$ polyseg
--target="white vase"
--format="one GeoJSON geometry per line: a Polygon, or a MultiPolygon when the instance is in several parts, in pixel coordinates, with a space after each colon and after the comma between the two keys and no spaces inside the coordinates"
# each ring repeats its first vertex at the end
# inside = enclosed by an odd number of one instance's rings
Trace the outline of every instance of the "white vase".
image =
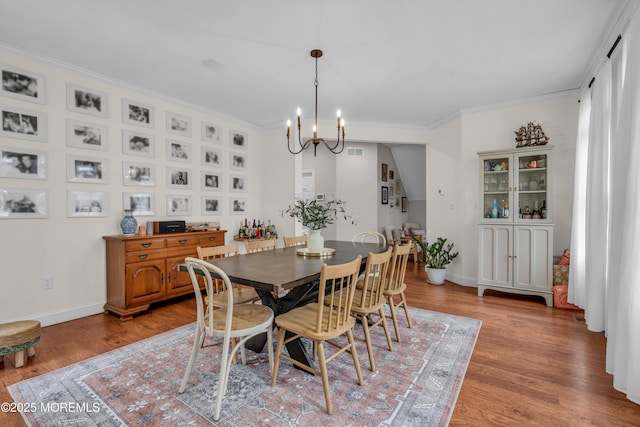
{"type": "Polygon", "coordinates": [[[438,285],[442,285],[444,282],[446,274],[446,269],[429,268],[425,266],[425,270],[427,274],[427,282],[431,284],[438,285]]]}
{"type": "Polygon", "coordinates": [[[321,234],[321,230],[310,230],[307,239],[307,248],[309,252],[316,253],[322,252],[324,248],[324,238],[321,234]]]}

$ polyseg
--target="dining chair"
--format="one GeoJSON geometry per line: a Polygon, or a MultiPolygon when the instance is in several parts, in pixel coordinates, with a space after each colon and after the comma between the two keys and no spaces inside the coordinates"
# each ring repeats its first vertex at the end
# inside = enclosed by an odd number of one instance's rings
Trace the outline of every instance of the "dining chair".
{"type": "MultiPolygon", "coordinates": [[[[232,284],[232,287],[227,289],[222,279],[213,278],[213,293],[219,297],[213,300],[214,307],[225,307],[227,303],[225,296],[229,289],[234,293],[233,298],[234,304],[253,303],[261,299],[254,288],[237,284],[232,284]]],[[[204,247],[198,246],[197,249],[198,258],[205,261],[212,261],[218,258],[233,256],[238,254],[236,242],[220,246],[204,247]]]]}
{"type": "MultiPolygon", "coordinates": [[[[188,257],[185,262],[188,271],[195,291],[197,315],[196,328],[193,347],[190,359],[179,389],[180,393],[184,392],[189,376],[193,370],[197,354],[203,343],[206,336],[223,338],[216,404],[213,418],[217,421],[220,415],[222,399],[226,391],[231,363],[238,349],[244,349],[245,342],[255,336],[266,333],[267,337],[270,369],[273,371],[272,325],[274,320],[274,313],[270,308],[257,304],[234,304],[232,291],[226,294],[226,307],[214,309],[213,304],[205,304],[200,288],[198,277],[205,276],[206,297],[214,299],[218,296],[213,294],[213,274],[221,278],[229,289],[231,285],[230,279],[221,269],[210,263],[196,258],[188,257]],[[233,338],[236,341],[231,348],[233,338]]],[[[243,357],[243,363],[247,362],[243,357]]]]}
{"type": "Polygon", "coordinates": [[[275,237],[270,239],[260,240],[248,240],[244,241],[246,252],[248,254],[253,253],[270,250],[275,250],[276,246],[276,241],[275,237]]]}
{"type": "Polygon", "coordinates": [[[355,336],[355,339],[366,343],[370,364],[370,369],[375,372],[375,366],[374,357],[370,334],[372,329],[378,326],[382,326],[385,333],[389,350],[393,352],[393,347],[384,311],[384,305],[387,303],[384,295],[384,284],[393,248],[389,247],[385,252],[375,254],[369,253],[367,259],[365,271],[359,278],[354,295],[354,299],[352,307],[352,312],[357,320],[359,320],[362,326],[364,337],[355,336]],[[374,321],[371,316],[376,315],[380,318],[374,321]]]}
{"type": "Polygon", "coordinates": [[[386,245],[387,241],[385,237],[382,233],[371,231],[363,231],[365,232],[360,232],[356,234],[352,237],[352,242],[369,242],[386,245]]]}
{"type": "Polygon", "coordinates": [[[329,266],[324,262],[321,268],[318,298],[317,302],[307,304],[277,316],[275,320],[277,327],[277,345],[275,362],[272,374],[271,387],[275,386],[281,358],[287,360],[299,368],[322,378],[327,414],[333,414],[328,376],[327,364],[339,355],[345,352],[350,352],[353,360],[359,385],[363,385],[363,379],[358,359],[352,330],[355,324],[355,319],[351,314],[351,308],[359,269],[363,258],[359,255],[352,261],[347,263],[329,266]],[[319,370],[291,358],[287,353],[283,353],[283,346],[288,343],[303,336],[312,341],[314,346],[314,357],[318,358],[319,370]],[[330,343],[329,349],[338,348],[327,357],[325,353],[325,343],[330,343]],[[347,343],[337,343],[334,339],[345,334],[347,338],[347,343]],[[286,337],[287,332],[291,332],[291,336],[286,337]]]}
{"type": "Polygon", "coordinates": [[[303,246],[306,245],[307,241],[307,236],[305,235],[300,235],[302,236],[283,237],[283,239],[285,247],[303,246]]]}
{"type": "Polygon", "coordinates": [[[395,331],[396,341],[400,343],[400,334],[399,330],[396,310],[401,308],[405,309],[404,310],[408,325],[408,328],[412,328],[412,324],[404,292],[406,288],[404,281],[408,259],[413,249],[411,244],[405,244],[403,245],[395,245],[389,265],[389,274],[384,283],[384,296],[389,307],[390,315],[395,331]],[[396,297],[400,298],[398,303],[394,302],[396,297]]]}

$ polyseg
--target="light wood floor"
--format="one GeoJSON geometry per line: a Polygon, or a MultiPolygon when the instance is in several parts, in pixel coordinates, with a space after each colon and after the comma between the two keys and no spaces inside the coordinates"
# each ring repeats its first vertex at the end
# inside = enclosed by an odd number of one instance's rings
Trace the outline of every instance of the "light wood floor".
{"type": "MultiPolygon", "coordinates": [[[[407,297],[411,306],[480,319],[483,323],[450,424],[458,426],[640,426],[640,406],[632,403],[612,387],[612,377],[605,372],[605,339],[602,333],[588,332],[583,322],[573,319],[579,312],[549,308],[539,297],[524,297],[487,291],[484,297],[478,297],[475,289],[448,283],[442,286],[427,285],[422,265],[409,264],[407,275],[407,297]]],[[[150,311],[123,323],[113,316],[101,314],[44,328],[41,341],[36,347],[36,354],[23,368],[15,369],[10,359],[5,357],[4,368],[0,368],[0,402],[12,402],[5,386],[88,358],[196,320],[193,298],[185,298],[175,302],[154,306],[150,311]]],[[[0,427],[23,426],[20,415],[0,413],[0,427]]]]}

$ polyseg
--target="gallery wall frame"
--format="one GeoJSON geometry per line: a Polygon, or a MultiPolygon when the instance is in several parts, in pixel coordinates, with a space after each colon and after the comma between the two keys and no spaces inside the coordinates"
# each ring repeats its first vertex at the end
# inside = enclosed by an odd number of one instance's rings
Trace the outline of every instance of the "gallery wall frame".
{"type": "Polygon", "coordinates": [[[192,121],[190,116],[185,115],[168,111],[166,113],[166,132],[169,133],[181,135],[187,137],[191,137],[192,133],[192,121]]]}
{"type": "Polygon", "coordinates": [[[230,130],[230,146],[234,149],[247,149],[248,145],[248,139],[246,133],[235,130],[230,130]]]}
{"type": "Polygon", "coordinates": [[[246,198],[232,197],[230,200],[230,213],[233,215],[245,215],[248,211],[248,199],[246,198]]]}
{"type": "Polygon", "coordinates": [[[103,118],[108,118],[108,97],[107,93],[90,88],[79,86],[71,83],[67,83],[66,90],[66,104],[68,111],[100,117],[103,118]]]}
{"type": "Polygon", "coordinates": [[[7,178],[34,179],[38,179],[43,180],[47,178],[47,153],[44,151],[13,147],[0,147],[0,177],[7,178]]]}
{"type": "Polygon", "coordinates": [[[201,215],[222,215],[222,198],[217,196],[201,196],[201,215]]]}
{"type": "Polygon", "coordinates": [[[122,100],[122,119],[123,123],[150,128],[155,128],[155,114],[154,107],[149,104],[124,98],[122,100]]]}
{"type": "Polygon", "coordinates": [[[202,120],[201,125],[201,140],[214,143],[221,143],[222,141],[221,134],[222,136],[222,127],[216,124],[202,120]]]}
{"type": "Polygon", "coordinates": [[[154,135],[141,132],[124,129],[122,131],[122,150],[123,154],[147,157],[153,158],[155,155],[155,140],[154,135]]]}
{"type": "Polygon", "coordinates": [[[0,114],[2,122],[2,126],[0,129],[0,136],[12,138],[24,139],[41,142],[46,142],[48,130],[47,119],[46,113],[42,112],[24,109],[12,106],[0,105],[0,114]]]}
{"type": "Polygon", "coordinates": [[[47,190],[43,189],[19,188],[12,188],[0,187],[0,219],[32,219],[47,218],[48,212],[48,195],[47,190]]]}
{"type": "Polygon", "coordinates": [[[79,121],[72,119],[66,119],[66,145],[70,147],[106,151],[108,150],[108,130],[107,126],[87,122],[79,121]]]}
{"type": "Polygon", "coordinates": [[[221,191],[223,187],[223,178],[222,174],[215,172],[205,171],[201,171],[201,191],[221,191]]]}
{"type": "Polygon", "coordinates": [[[183,195],[174,194],[170,195],[167,195],[167,216],[180,216],[191,215],[192,209],[192,197],[189,195],[183,195]]]}
{"type": "Polygon", "coordinates": [[[89,191],[70,189],[67,192],[67,217],[108,217],[110,211],[109,206],[110,196],[108,191],[89,191]]]}
{"type": "Polygon", "coordinates": [[[385,205],[389,203],[388,196],[388,190],[389,190],[388,186],[381,186],[381,202],[384,206],[385,205]]]}
{"type": "Polygon", "coordinates": [[[407,197],[402,197],[401,204],[402,202],[401,207],[403,213],[404,213],[408,211],[408,201],[407,197]]]}
{"type": "Polygon", "coordinates": [[[155,196],[153,193],[143,192],[123,192],[123,210],[131,210],[133,215],[146,216],[155,216],[155,196]]]}
{"type": "Polygon", "coordinates": [[[381,166],[381,181],[387,182],[388,172],[388,165],[384,163],[382,163],[381,166]]]}
{"type": "Polygon", "coordinates": [[[138,162],[134,161],[123,161],[123,185],[128,186],[155,186],[155,165],[151,163],[138,162]]]}
{"type": "Polygon", "coordinates": [[[167,167],[166,171],[167,183],[167,188],[191,189],[191,170],[187,168],[167,167]]]}
{"type": "Polygon", "coordinates": [[[206,146],[201,146],[201,162],[202,166],[209,167],[221,168],[223,163],[222,156],[222,150],[217,148],[213,148],[206,146]]]}
{"type": "Polygon", "coordinates": [[[242,175],[230,175],[230,191],[233,192],[246,192],[247,190],[247,182],[246,176],[242,175]]]}
{"type": "Polygon", "coordinates": [[[0,87],[0,95],[18,100],[46,105],[47,101],[47,80],[44,75],[5,64],[0,64],[0,76],[2,83],[0,87]]]}
{"type": "Polygon", "coordinates": [[[240,170],[246,170],[248,165],[247,164],[247,157],[245,154],[241,153],[236,153],[232,152],[231,154],[230,152],[230,167],[231,169],[240,170]]]}
{"type": "Polygon", "coordinates": [[[192,155],[192,145],[190,142],[186,142],[168,139],[166,142],[166,152],[167,160],[191,163],[192,155]]]}
{"type": "Polygon", "coordinates": [[[104,159],[85,156],[71,155],[67,155],[67,182],[76,182],[102,184],[108,183],[108,161],[104,159]]]}

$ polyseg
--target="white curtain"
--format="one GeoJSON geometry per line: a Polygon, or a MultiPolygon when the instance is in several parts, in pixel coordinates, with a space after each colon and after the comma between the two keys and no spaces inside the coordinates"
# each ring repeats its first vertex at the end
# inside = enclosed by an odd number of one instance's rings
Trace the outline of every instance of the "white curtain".
{"type": "Polygon", "coordinates": [[[574,220],[572,232],[572,253],[569,300],[584,308],[588,328],[593,331],[605,331],[607,338],[607,352],[606,371],[614,376],[614,388],[625,393],[631,401],[640,404],[640,259],[640,174],[637,170],[640,166],[640,19],[636,15],[623,36],[622,46],[602,68],[596,77],[592,93],[585,92],[581,102],[591,95],[590,105],[581,105],[580,120],[576,152],[576,180],[574,190],[574,220]]]}

